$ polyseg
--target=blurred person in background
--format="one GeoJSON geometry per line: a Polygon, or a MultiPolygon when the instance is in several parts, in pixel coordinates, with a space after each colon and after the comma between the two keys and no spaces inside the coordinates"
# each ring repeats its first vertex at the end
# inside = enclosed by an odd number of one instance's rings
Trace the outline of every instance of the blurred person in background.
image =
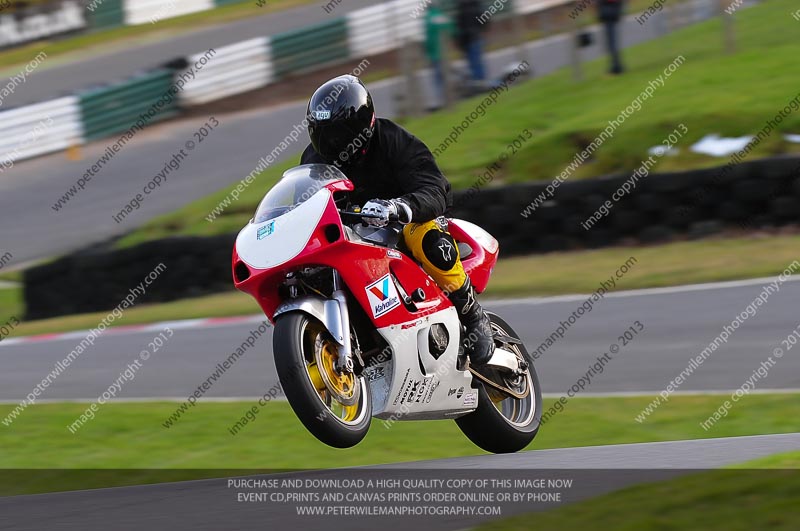
{"type": "Polygon", "coordinates": [[[452,22],[448,16],[444,14],[437,0],[433,0],[426,13],[425,20],[425,52],[432,66],[435,91],[434,103],[429,110],[433,111],[442,108],[446,102],[443,68],[449,67],[442,60],[442,47],[445,41],[442,35],[452,36],[453,32],[452,22]]]}
{"type": "Polygon", "coordinates": [[[395,217],[403,226],[400,249],[410,253],[448,296],[457,311],[460,322],[466,328],[469,340],[464,345],[472,366],[483,365],[490,360],[495,348],[490,320],[476,299],[476,294],[462,264],[457,244],[448,231],[448,221],[444,216],[452,206],[453,198],[450,184],[439,168],[432,153],[424,143],[399,125],[386,118],[376,118],[372,97],[360,79],[351,75],[343,75],[328,81],[316,90],[309,101],[307,112],[308,130],[311,141],[301,156],[301,164],[329,164],[337,166],[354,184],[355,189],[347,194],[348,208],[363,204],[359,213],[371,216],[363,221],[371,226],[384,227],[395,217]]]}
{"type": "Polygon", "coordinates": [[[456,7],[456,28],[455,41],[460,50],[464,53],[469,65],[471,77],[476,85],[482,85],[486,79],[486,72],[483,61],[482,52],[483,43],[482,34],[488,25],[483,24],[480,19],[484,12],[483,3],[479,0],[457,0],[456,7]]]}
{"type": "Polygon", "coordinates": [[[618,75],[624,72],[624,68],[622,64],[619,47],[619,42],[617,26],[622,17],[623,11],[623,0],[597,0],[598,16],[599,20],[603,23],[605,32],[607,49],[611,60],[609,72],[613,75],[618,75]]]}

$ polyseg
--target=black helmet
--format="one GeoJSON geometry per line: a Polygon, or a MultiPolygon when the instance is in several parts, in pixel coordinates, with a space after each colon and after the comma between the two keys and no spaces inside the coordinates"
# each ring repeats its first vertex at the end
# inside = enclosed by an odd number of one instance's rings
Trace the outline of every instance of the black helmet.
{"type": "Polygon", "coordinates": [[[312,145],[316,152],[328,162],[343,166],[355,163],[366,154],[375,126],[375,115],[373,102],[370,93],[357,77],[350,75],[343,75],[330,80],[318,88],[309,101],[307,112],[308,130],[312,145]]]}

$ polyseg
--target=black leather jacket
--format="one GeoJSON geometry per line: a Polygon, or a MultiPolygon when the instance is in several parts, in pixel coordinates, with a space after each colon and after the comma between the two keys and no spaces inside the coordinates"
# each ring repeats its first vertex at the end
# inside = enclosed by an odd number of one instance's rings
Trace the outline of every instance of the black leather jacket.
{"type": "MultiPolygon", "coordinates": [[[[436,163],[433,155],[423,142],[391,120],[378,118],[366,157],[357,165],[340,168],[355,185],[355,190],[348,195],[351,204],[362,205],[371,199],[389,199],[402,198],[411,208],[413,222],[426,222],[443,215],[451,208],[453,199],[450,185],[436,163]]],[[[309,145],[301,155],[301,164],[328,163],[309,145]]]]}

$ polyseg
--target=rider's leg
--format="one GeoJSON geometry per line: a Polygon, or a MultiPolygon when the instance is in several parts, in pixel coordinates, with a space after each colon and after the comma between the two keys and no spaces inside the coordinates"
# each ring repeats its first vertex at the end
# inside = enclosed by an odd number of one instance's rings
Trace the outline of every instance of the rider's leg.
{"type": "Polygon", "coordinates": [[[475,292],[463,267],[457,246],[451,235],[442,228],[436,220],[423,223],[412,223],[406,226],[403,231],[404,243],[425,270],[447,294],[458,312],[460,321],[467,329],[467,341],[465,342],[472,364],[479,365],[488,362],[494,351],[494,341],[489,319],[475,297],[475,292]]]}

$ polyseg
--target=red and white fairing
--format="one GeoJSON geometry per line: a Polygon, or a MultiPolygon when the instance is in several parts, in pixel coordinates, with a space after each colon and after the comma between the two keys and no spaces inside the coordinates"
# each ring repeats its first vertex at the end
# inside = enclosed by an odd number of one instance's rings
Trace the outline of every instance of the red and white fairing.
{"type": "MultiPolygon", "coordinates": [[[[350,296],[361,306],[375,328],[392,348],[393,356],[367,369],[373,398],[373,415],[382,419],[401,413],[408,419],[462,415],[474,410],[477,404],[477,390],[471,388],[472,377],[469,372],[456,370],[460,331],[459,317],[446,295],[412,258],[394,249],[369,242],[344,225],[334,200],[333,193],[353,190],[353,184],[334,167],[323,167],[330,178],[314,181],[310,187],[301,172],[320,171],[319,165],[306,165],[289,170],[283,180],[298,171],[297,184],[302,183],[307,189],[290,191],[295,198],[302,196],[302,201],[287,206],[284,213],[279,206],[269,205],[277,215],[256,216],[238,235],[233,254],[234,281],[236,288],[253,296],[271,321],[286,310],[315,306],[317,314],[336,303],[330,300],[292,302],[281,295],[279,288],[289,273],[308,267],[327,266],[337,271],[350,296]],[[437,358],[430,353],[428,339],[430,328],[437,323],[444,325],[451,340],[445,352],[437,358]],[[418,289],[424,291],[424,300],[414,304],[412,308],[402,302],[404,297],[418,289]]],[[[498,242],[484,230],[469,222],[451,219],[450,232],[456,241],[468,246],[472,251],[461,259],[477,292],[483,292],[497,259],[498,242]]],[[[337,341],[344,337],[340,328],[342,324],[326,318],[323,322],[337,341]]],[[[270,199],[271,190],[262,204],[270,199]]]]}

